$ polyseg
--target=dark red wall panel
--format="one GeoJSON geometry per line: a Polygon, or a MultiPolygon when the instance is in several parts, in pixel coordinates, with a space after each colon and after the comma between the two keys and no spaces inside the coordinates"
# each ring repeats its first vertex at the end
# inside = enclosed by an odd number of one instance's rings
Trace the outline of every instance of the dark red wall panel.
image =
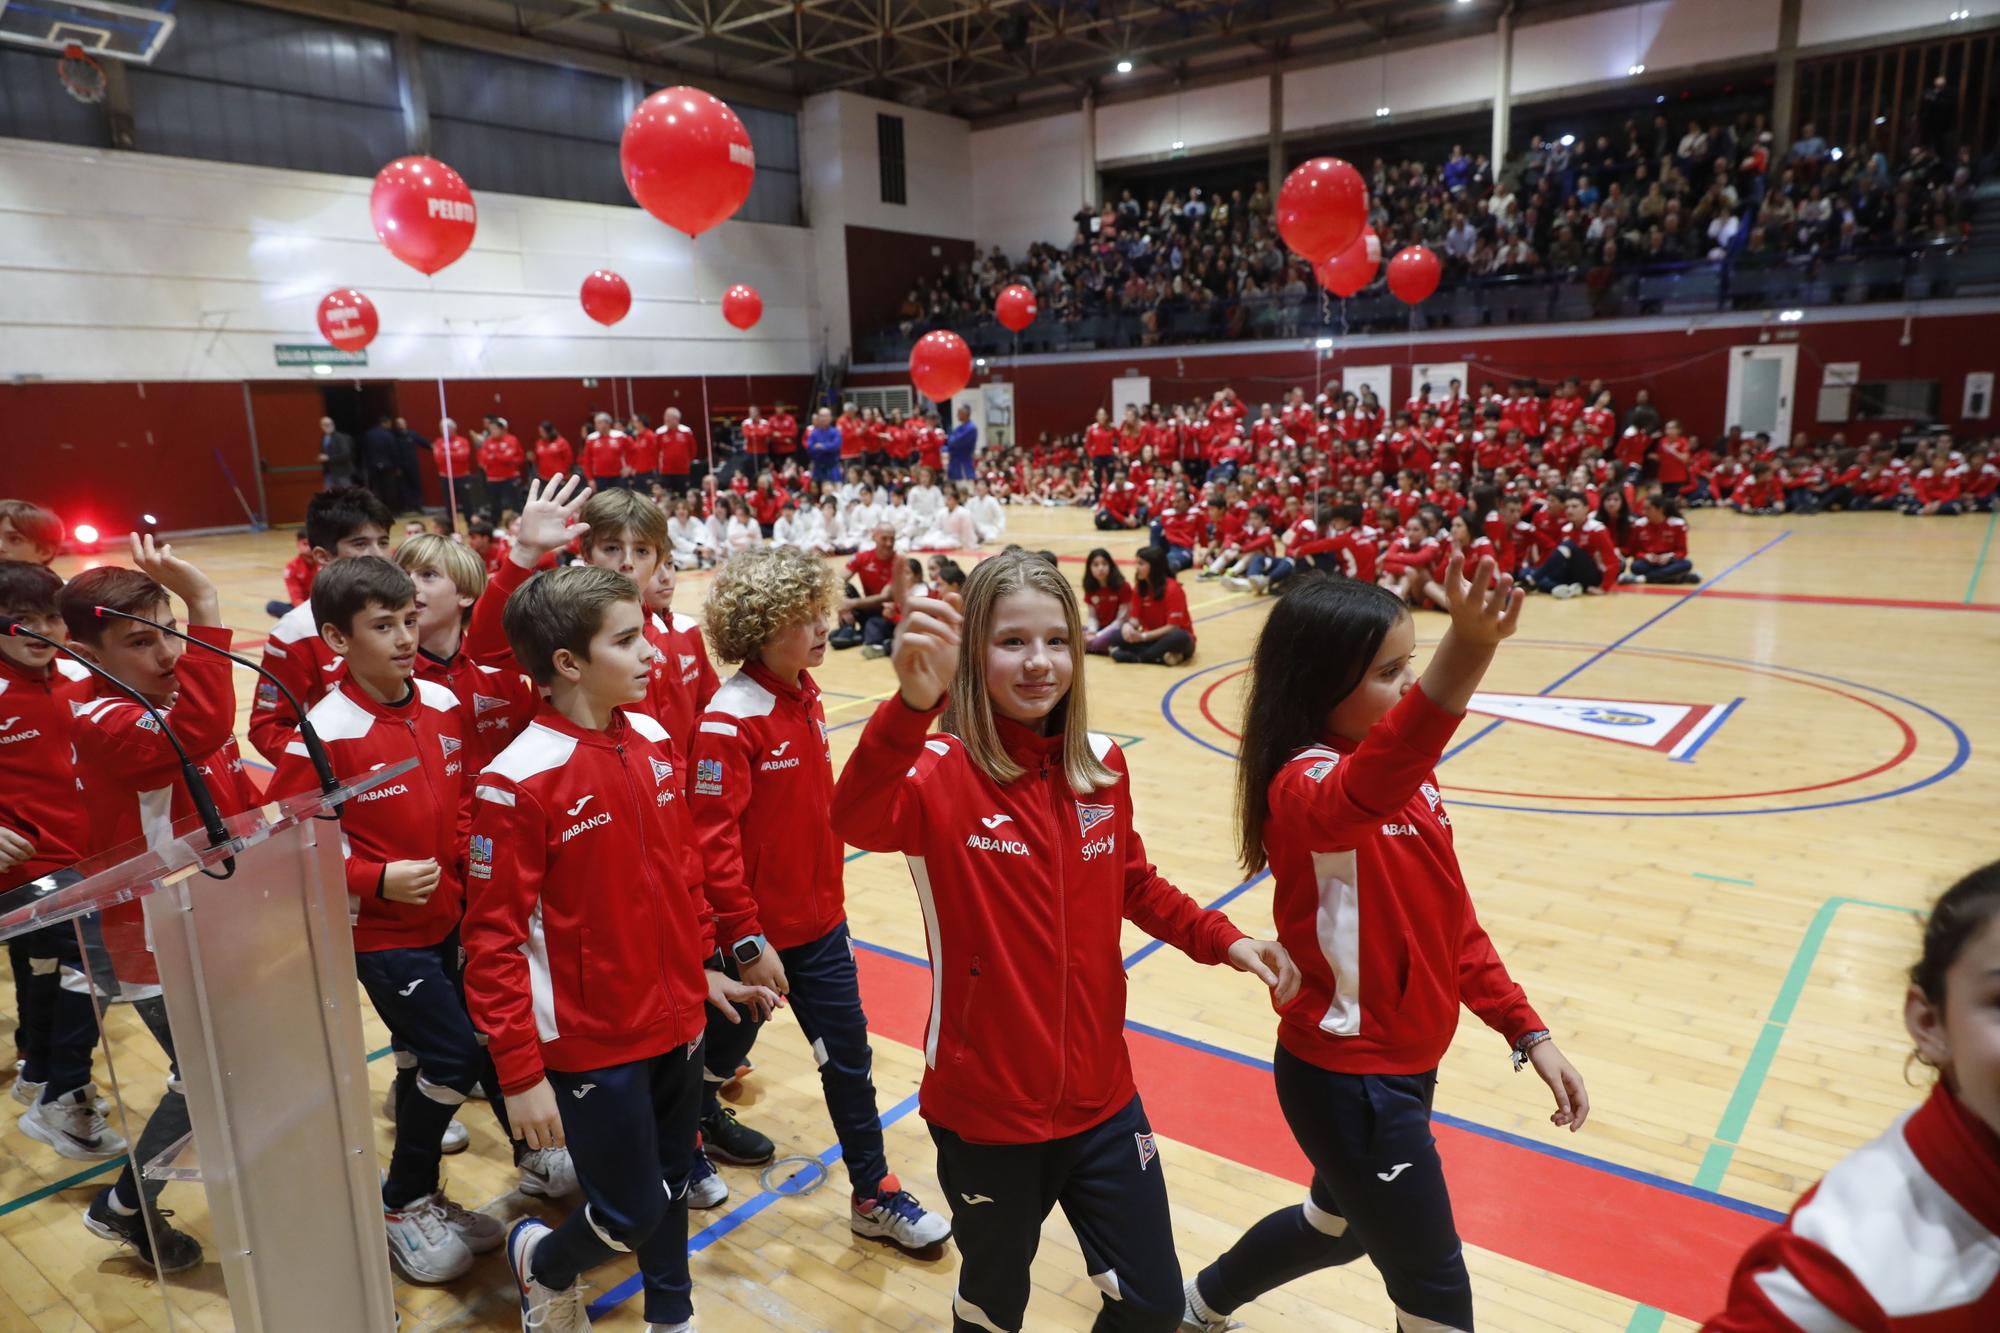
{"type": "MultiPolygon", "coordinates": [[[[1704,437],[1717,436],[1725,426],[1728,348],[1758,342],[1758,327],[1561,335],[1528,335],[1504,340],[1402,344],[1380,342],[1326,352],[1322,363],[1311,349],[1178,356],[1173,349],[1137,349],[1116,358],[1007,366],[997,357],[988,375],[1015,383],[1018,438],[1081,431],[1098,408],[1110,406],[1110,381],[1128,374],[1151,376],[1156,401],[1204,400],[1226,384],[1252,404],[1278,401],[1295,384],[1311,392],[1342,365],[1392,365],[1394,398],[1399,405],[1411,392],[1409,365],[1466,360],[1473,386],[1529,375],[1550,384],[1569,375],[1606,380],[1622,410],[1640,387],[1648,389],[1661,410],[1704,437]]],[[[1772,337],[1800,346],[1793,404],[1794,425],[1818,437],[1840,429],[1856,442],[1875,426],[1860,422],[1821,425],[1815,419],[1823,363],[1858,361],[1862,380],[1923,379],[1942,381],[1940,416],[1948,426],[1992,427],[1960,420],[1965,373],[1994,369],[1993,345],[2000,334],[2000,315],[1952,315],[1913,319],[1907,327],[1901,318],[1781,326],[1772,337]]],[[[856,373],[850,382],[867,385],[904,382],[900,372],[856,373]]]]}
{"type": "Polygon", "coordinates": [[[942,268],[970,262],[978,252],[970,240],[889,231],[850,225],[845,229],[850,325],[857,335],[893,326],[904,297],[914,288],[934,280],[942,268]]]}

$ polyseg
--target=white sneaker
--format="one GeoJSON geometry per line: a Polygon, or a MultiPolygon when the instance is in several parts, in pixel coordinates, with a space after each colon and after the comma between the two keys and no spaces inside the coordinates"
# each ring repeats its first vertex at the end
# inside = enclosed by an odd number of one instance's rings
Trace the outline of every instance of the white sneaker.
{"type": "Polygon", "coordinates": [[[467,1209],[449,1198],[441,1191],[431,1196],[431,1203],[448,1225],[474,1254],[487,1253],[499,1248],[505,1238],[505,1227],[500,1221],[484,1213],[467,1209]]]}
{"type": "Polygon", "coordinates": [[[903,1190],[897,1177],[892,1174],[884,1177],[876,1195],[870,1198],[853,1198],[849,1224],[853,1232],[864,1237],[886,1239],[906,1249],[920,1250],[943,1241],[952,1233],[947,1218],[923,1208],[914,1196],[903,1190]]]}
{"type": "Polygon", "coordinates": [[[96,1090],[94,1084],[87,1084],[52,1103],[38,1101],[19,1117],[19,1127],[23,1133],[55,1149],[60,1155],[77,1160],[102,1160],[119,1156],[127,1150],[127,1139],[110,1129],[103,1115],[96,1107],[96,1090]]]}
{"type": "Polygon", "coordinates": [[[1251,586],[1250,580],[1243,576],[1229,576],[1224,581],[1233,587],[1243,590],[1249,590],[1251,586]]]}
{"type": "MultiPolygon", "coordinates": [[[[46,1082],[31,1082],[21,1078],[18,1071],[23,1062],[17,1062],[17,1075],[9,1093],[14,1100],[24,1106],[33,1106],[39,1101],[46,1086],[46,1082]]],[[[94,1095],[93,1106],[99,1114],[108,1116],[112,1105],[110,1099],[102,1095],[94,1095]]]]}
{"type": "Polygon", "coordinates": [[[1559,584],[1551,590],[1551,595],[1558,600],[1564,600],[1576,597],[1581,593],[1581,584],[1559,584]]]}
{"type": "Polygon", "coordinates": [[[553,1230],[537,1219],[523,1219],[514,1226],[509,1234],[507,1248],[508,1260],[517,1285],[524,1333],[589,1333],[590,1325],[582,1298],[582,1284],[579,1280],[561,1292],[545,1287],[530,1276],[533,1256],[539,1245],[553,1230]]]}
{"type": "Polygon", "coordinates": [[[519,1188],[523,1194],[548,1198],[566,1197],[578,1193],[580,1188],[572,1161],[566,1148],[546,1148],[528,1152],[519,1162],[519,1188]]]}
{"type": "Polygon", "coordinates": [[[706,1209],[717,1207],[729,1198],[729,1186],[704,1152],[698,1156],[688,1183],[687,1195],[689,1206],[696,1209],[706,1209]]]}
{"type": "Polygon", "coordinates": [[[1244,1327],[1241,1323],[1230,1319],[1226,1316],[1207,1316],[1199,1312],[1196,1307],[1197,1298],[1195,1279],[1189,1278],[1184,1285],[1184,1309],[1180,1326],[1181,1333],[1223,1333],[1244,1327]]]}
{"type": "Polygon", "coordinates": [[[433,1194],[418,1200],[401,1209],[383,1211],[391,1260],[407,1279],[417,1284],[434,1285],[449,1282],[465,1274],[473,1265],[473,1254],[463,1238],[449,1225],[433,1194]]]}

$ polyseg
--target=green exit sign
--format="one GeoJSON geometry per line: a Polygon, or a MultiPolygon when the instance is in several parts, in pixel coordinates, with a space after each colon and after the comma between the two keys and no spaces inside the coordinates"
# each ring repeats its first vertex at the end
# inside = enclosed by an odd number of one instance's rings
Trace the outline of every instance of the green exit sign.
{"type": "Polygon", "coordinates": [[[327,365],[364,366],[368,363],[365,350],[347,351],[321,344],[274,344],[275,364],[280,367],[327,365]]]}

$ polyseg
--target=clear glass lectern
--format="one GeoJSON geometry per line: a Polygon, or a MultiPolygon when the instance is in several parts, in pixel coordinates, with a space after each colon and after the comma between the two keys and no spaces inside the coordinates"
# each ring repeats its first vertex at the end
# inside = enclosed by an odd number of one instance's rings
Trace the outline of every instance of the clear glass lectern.
{"type": "MultiPolygon", "coordinates": [[[[239,1333],[297,1333],[306,1329],[388,1333],[394,1322],[392,1284],[387,1264],[363,1032],[339,833],[333,814],[339,803],[408,771],[413,759],[351,780],[334,793],[301,795],[226,820],[227,842],[217,847],[197,821],[175,827],[0,896],[0,941],[54,926],[73,933],[91,987],[65,975],[65,985],[94,992],[108,1034],[98,1051],[100,1091],[113,1102],[105,1118],[130,1143],[125,1158],[107,1162],[92,1187],[108,1184],[124,1162],[155,1180],[197,1182],[207,1201],[205,1227],[180,1183],[162,1201],[207,1249],[207,1264],[157,1284],[168,1326],[217,1327],[214,1265],[219,1265],[230,1318],[239,1333]],[[140,1161],[141,1131],[159,1098],[165,1053],[111,1001],[151,998],[163,997],[192,1133],[140,1161]],[[158,987],[117,980],[121,919],[127,951],[150,952],[158,987]]],[[[153,1299],[135,1282],[126,1302],[153,1299]]],[[[50,1152],[48,1175],[67,1172],[50,1152]]],[[[71,1192],[80,1214],[91,1195],[71,1192]]]]}

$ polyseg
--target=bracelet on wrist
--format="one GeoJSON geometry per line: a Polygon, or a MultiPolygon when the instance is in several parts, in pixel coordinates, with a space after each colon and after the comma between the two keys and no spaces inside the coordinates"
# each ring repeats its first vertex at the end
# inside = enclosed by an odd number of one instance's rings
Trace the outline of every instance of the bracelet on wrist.
{"type": "Polygon", "coordinates": [[[1518,1072],[1529,1063],[1529,1054],[1534,1047],[1552,1040],[1552,1033],[1546,1029],[1539,1029],[1525,1034],[1516,1042],[1512,1050],[1511,1060],[1513,1069],[1518,1072]]]}

